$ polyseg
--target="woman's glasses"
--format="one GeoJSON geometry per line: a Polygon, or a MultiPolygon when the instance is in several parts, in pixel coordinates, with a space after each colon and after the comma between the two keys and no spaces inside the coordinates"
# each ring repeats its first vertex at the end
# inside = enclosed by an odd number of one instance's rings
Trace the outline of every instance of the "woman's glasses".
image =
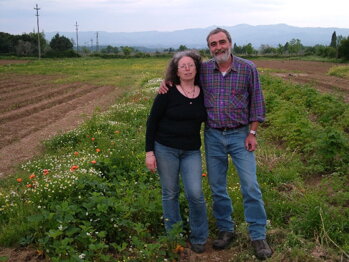
{"type": "Polygon", "coordinates": [[[195,64],[183,64],[181,65],[180,66],[179,64],[178,69],[183,70],[187,69],[185,68],[190,68],[188,69],[195,67],[195,64]]]}

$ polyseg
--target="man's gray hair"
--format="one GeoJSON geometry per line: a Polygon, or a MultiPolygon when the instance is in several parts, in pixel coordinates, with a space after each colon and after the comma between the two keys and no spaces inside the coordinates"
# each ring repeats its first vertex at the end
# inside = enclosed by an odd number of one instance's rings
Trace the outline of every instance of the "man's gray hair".
{"type": "Polygon", "coordinates": [[[217,27],[217,28],[213,30],[208,34],[207,38],[206,39],[208,47],[209,45],[209,37],[212,35],[222,32],[226,35],[229,42],[232,43],[232,39],[229,32],[226,30],[222,28],[217,27]]]}

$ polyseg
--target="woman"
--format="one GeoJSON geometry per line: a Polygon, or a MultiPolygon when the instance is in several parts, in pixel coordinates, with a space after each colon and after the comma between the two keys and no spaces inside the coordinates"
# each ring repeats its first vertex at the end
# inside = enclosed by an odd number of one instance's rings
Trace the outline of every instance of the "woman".
{"type": "Polygon", "coordinates": [[[182,222],[178,200],[180,188],[179,179],[180,173],[183,182],[185,194],[189,203],[190,241],[192,250],[197,253],[204,253],[208,232],[208,227],[205,202],[202,189],[202,166],[200,149],[201,145],[200,132],[202,122],[206,120],[206,112],[204,107],[202,91],[198,85],[199,81],[198,73],[201,65],[201,57],[196,51],[183,51],[175,54],[168,66],[165,81],[173,84],[175,88],[170,88],[166,94],[158,94],[154,101],[147,123],[146,140],[146,167],[153,172],[158,171],[162,188],[162,197],[165,226],[167,232],[171,230],[176,223],[182,222]]]}

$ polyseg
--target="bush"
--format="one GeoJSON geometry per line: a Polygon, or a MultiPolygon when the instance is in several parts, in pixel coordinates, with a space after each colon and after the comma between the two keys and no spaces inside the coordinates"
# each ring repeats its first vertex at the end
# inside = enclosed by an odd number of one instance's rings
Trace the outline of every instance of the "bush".
{"type": "Polygon", "coordinates": [[[60,51],[51,49],[45,53],[44,57],[49,58],[67,58],[80,57],[80,55],[73,50],[60,51]]]}

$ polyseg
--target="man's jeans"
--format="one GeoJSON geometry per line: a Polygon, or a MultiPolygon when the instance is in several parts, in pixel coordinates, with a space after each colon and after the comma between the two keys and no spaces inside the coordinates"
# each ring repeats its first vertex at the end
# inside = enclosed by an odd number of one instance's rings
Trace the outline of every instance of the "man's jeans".
{"type": "Polygon", "coordinates": [[[165,146],[159,143],[155,142],[155,153],[157,161],[157,167],[160,177],[162,189],[162,197],[165,226],[167,231],[171,230],[172,226],[177,223],[182,221],[179,204],[180,185],[179,180],[179,174],[181,174],[182,180],[184,187],[185,195],[189,204],[189,219],[191,232],[190,237],[191,244],[205,244],[208,236],[208,226],[205,201],[202,188],[202,163],[200,150],[181,150],[165,146]]]}
{"type": "Polygon", "coordinates": [[[249,233],[252,240],[265,239],[266,235],[266,214],[260,188],[257,181],[256,170],[256,163],[254,153],[248,151],[245,147],[245,141],[249,130],[247,126],[241,128],[224,131],[206,127],[205,130],[205,141],[206,159],[209,181],[212,193],[213,203],[213,213],[216,219],[217,226],[220,231],[234,231],[235,224],[231,217],[233,210],[231,200],[227,192],[227,185],[226,178],[228,167],[228,155],[231,156],[240,179],[240,185],[243,198],[245,220],[249,225],[249,233]]]}

